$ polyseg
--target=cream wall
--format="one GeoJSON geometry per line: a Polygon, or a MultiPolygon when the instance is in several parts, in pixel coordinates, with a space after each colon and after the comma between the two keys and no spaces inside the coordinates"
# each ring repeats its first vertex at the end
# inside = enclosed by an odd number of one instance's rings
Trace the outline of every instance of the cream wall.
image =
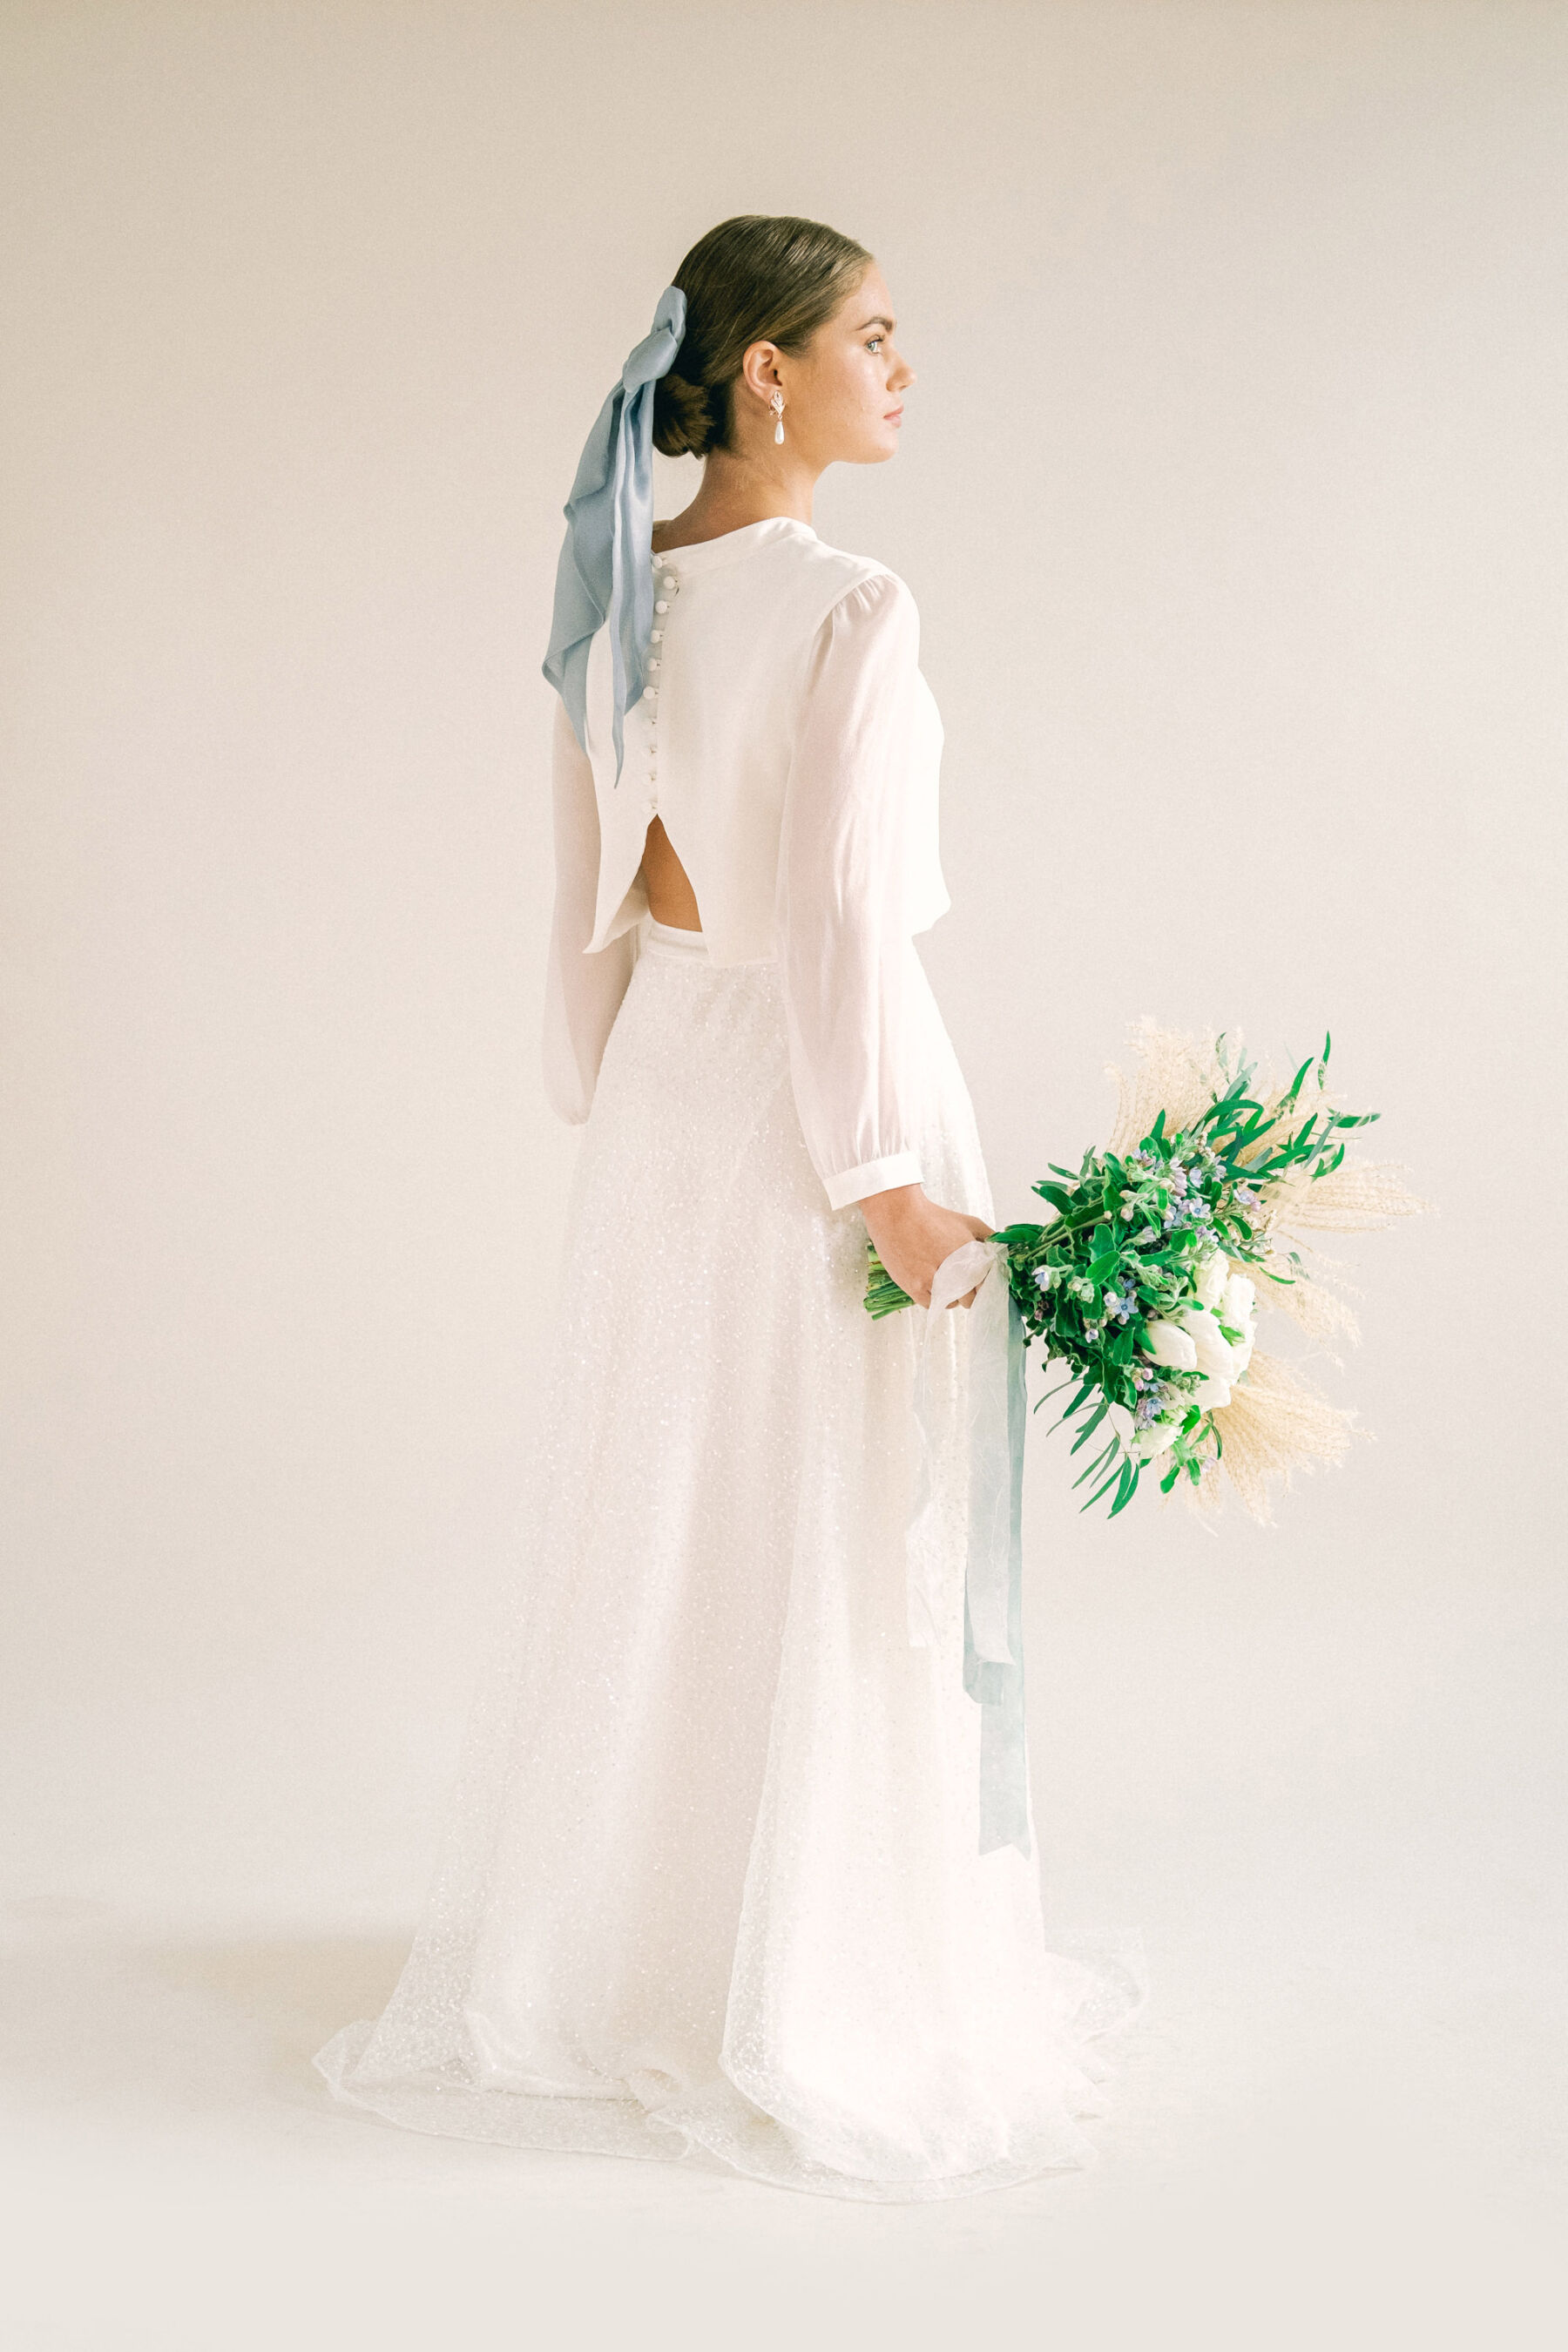
{"type": "Polygon", "coordinates": [[[955,906],[924,949],[977,1103],[1000,1207],[1106,1129],[1105,1064],[1139,1014],[1237,1024],[1289,1055],[1334,1027],[1338,1065],[1445,1214],[1354,1252],[1368,1342],[1332,1383],[1381,1439],[1298,1494],[1272,1535],[1146,1512],[1109,1528],[1074,1517],[1054,1454],[1037,1444],[1028,1493],[1032,1700],[1052,1900],[1180,1926],[1180,1853],[1238,1853],[1389,1810],[1420,1843],[1435,1763],[1495,1799],[1530,1872],[1556,1719],[1542,1666],[1558,1626],[1555,1357],[1561,931],[1568,10],[1513,5],[8,5],[0,14],[0,236],[5,248],[3,610],[6,1735],[16,1742],[8,1888],[21,1906],[396,1922],[416,1899],[531,1420],[574,1138],[543,1105],[536,1053],[550,878],[542,655],[562,501],[593,413],[689,243],[729,212],[789,209],[833,220],[879,253],[919,378],[895,467],[824,481],[817,528],[907,577],[946,728],[943,852],[955,906]]]}

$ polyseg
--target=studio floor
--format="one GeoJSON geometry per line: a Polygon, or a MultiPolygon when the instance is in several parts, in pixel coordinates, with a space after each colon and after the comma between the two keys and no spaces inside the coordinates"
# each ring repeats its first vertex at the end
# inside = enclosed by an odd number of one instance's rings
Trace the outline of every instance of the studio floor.
{"type": "MultiPolygon", "coordinates": [[[[1153,1989],[1144,2019],[1112,2049],[1111,2113],[1091,2126],[1100,2160],[1008,2192],[935,2205],[879,2208],[813,2198],[661,2163],[552,2158],[417,2137],[333,2106],[309,2058],[335,2025],[376,2008],[395,1978],[405,1935],[154,1929],[99,1899],[38,1898],[8,1906],[5,1968],[7,2352],[317,2352],[317,2347],[944,2346],[1294,2347],[1542,2347],[1563,2341],[1562,1927],[1515,1752],[1487,1776],[1468,1741],[1447,1737],[1419,1786],[1347,1769],[1295,1813],[1277,1786],[1178,1840],[1161,1826],[1118,1850],[1118,1883],[1136,1887],[1153,1989]]],[[[1078,1904],[1095,1876],[1069,1860],[1061,1889],[1078,1904]]]]}

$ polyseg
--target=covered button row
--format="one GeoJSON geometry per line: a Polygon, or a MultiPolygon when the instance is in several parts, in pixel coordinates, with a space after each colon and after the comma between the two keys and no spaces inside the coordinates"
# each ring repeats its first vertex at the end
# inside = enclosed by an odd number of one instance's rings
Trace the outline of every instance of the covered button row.
{"type": "MultiPolygon", "coordinates": [[[[665,630],[658,623],[669,610],[669,599],[679,593],[679,582],[674,573],[662,570],[663,559],[657,555],[651,559],[657,576],[655,585],[661,593],[656,600],[654,609],[657,623],[649,633],[652,645],[662,645],[665,630]]],[[[647,782],[651,787],[657,781],[657,709],[651,711],[647,744],[649,761],[647,782]]],[[[659,688],[650,682],[644,688],[644,698],[656,705],[659,688]]],[[[658,673],[662,665],[662,656],[650,655],[646,666],[649,673],[658,673]]]]}
{"type": "MultiPolygon", "coordinates": [[[[657,624],[658,618],[668,614],[670,597],[679,593],[679,583],[673,574],[667,573],[655,583],[664,592],[656,601],[654,608],[656,625],[650,632],[651,641],[655,644],[662,644],[664,636],[664,629],[657,624]]],[[[660,667],[660,658],[656,656],[649,659],[647,666],[651,671],[660,667]]],[[[656,571],[661,560],[656,556],[654,560],[656,571]]]]}

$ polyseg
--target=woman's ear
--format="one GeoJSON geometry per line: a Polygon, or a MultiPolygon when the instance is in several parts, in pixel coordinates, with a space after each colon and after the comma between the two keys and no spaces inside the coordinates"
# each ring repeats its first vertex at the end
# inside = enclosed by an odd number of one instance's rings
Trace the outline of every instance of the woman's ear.
{"type": "Polygon", "coordinates": [[[763,405],[766,405],[773,390],[781,384],[778,364],[781,355],[777,346],[763,341],[749,346],[743,356],[741,372],[742,380],[746,388],[763,405]]]}

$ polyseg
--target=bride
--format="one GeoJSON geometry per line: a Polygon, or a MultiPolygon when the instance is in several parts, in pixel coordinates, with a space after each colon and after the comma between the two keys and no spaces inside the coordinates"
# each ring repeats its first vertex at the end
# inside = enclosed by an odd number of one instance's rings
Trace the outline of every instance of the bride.
{"type": "Polygon", "coordinates": [[[910,384],[883,275],[863,247],[812,221],[743,215],[710,230],[686,257],[591,435],[571,498],[546,675],[559,689],[552,765],[556,887],[543,1056],[551,1103],[584,1131],[570,1198],[549,1387],[530,1462],[514,1606],[482,1683],[424,1924],[385,2013],[340,2032],[317,2060],[339,2096],[410,2127],[529,2147],[681,2159],[818,2193],[885,2200],[953,2197],[1094,2158],[1078,2118],[1103,2113],[1107,2061],[1088,2045],[1142,2000],[1138,1973],[1047,1948],[1022,1749],[1022,1667],[989,1668],[1016,1723],[1016,1803],[1000,1831],[981,1798],[984,1706],[966,1687],[965,1526],[938,1511],[916,1627],[908,1570],[911,1494],[946,1491],[920,1450],[963,1444],[973,1315],[945,1311],[993,1230],[987,1178],[969,1097],[913,942],[949,906],[936,844],[940,719],[919,667],[915,602],[887,566],[827,546],[811,526],[814,487],[827,465],[891,458],[910,384]],[[703,460],[701,488],[672,522],[651,522],[651,447],[703,460]],[[868,1237],[918,1307],[877,1322],[863,1310],[868,1237]],[[937,1405],[917,1421],[917,1372],[937,1405]]]}

